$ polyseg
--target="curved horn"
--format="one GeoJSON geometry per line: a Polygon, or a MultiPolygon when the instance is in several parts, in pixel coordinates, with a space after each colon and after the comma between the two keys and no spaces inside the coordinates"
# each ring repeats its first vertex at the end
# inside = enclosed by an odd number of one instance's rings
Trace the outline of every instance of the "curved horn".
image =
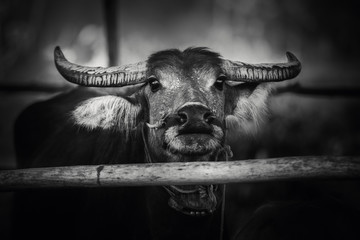
{"type": "Polygon", "coordinates": [[[120,66],[110,67],[106,68],[100,67],[86,67],[75,64],[68,61],[65,57],[60,48],[57,46],[54,51],[54,56],[55,64],[60,74],[67,80],[71,82],[79,85],[97,87],[119,87],[128,85],[132,85],[140,83],[145,82],[146,70],[146,62],[142,62],[120,66]]]}
{"type": "Polygon", "coordinates": [[[291,79],[296,77],[300,73],[301,69],[301,64],[294,54],[287,52],[286,53],[288,61],[287,63],[271,64],[249,64],[241,62],[236,61],[224,60],[222,67],[229,80],[233,81],[252,82],[266,82],[281,81],[291,79]]]}

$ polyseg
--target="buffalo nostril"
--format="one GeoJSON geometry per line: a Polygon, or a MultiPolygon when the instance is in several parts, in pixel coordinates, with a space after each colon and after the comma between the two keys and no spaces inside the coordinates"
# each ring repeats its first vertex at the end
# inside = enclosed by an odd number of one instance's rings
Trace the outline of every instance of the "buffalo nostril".
{"type": "Polygon", "coordinates": [[[204,119],[206,123],[210,124],[215,120],[215,116],[210,112],[206,112],[204,115],[204,119]]]}
{"type": "Polygon", "coordinates": [[[188,118],[186,113],[182,112],[179,112],[178,114],[179,118],[179,122],[182,124],[186,123],[188,118]]]}

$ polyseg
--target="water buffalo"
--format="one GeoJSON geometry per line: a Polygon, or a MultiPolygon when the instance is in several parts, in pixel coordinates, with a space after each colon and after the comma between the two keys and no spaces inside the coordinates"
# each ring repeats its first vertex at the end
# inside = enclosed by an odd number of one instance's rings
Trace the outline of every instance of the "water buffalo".
{"type": "MultiPolygon", "coordinates": [[[[250,64],[227,60],[206,48],[189,48],[183,51],[172,49],[154,53],[144,62],[108,68],[80,66],[67,61],[58,46],[54,53],[56,66],[61,75],[68,81],[82,86],[43,102],[34,104],[25,110],[17,120],[15,130],[15,143],[19,168],[71,165],[159,162],[226,161],[231,157],[231,151],[226,142],[226,135],[236,130],[245,133],[254,131],[266,112],[267,98],[271,89],[270,83],[295,78],[301,70],[301,64],[293,54],[287,53],[288,62],[276,64],[250,64]],[[130,88],[130,94],[121,97],[119,89],[130,88]]],[[[14,234],[19,237],[58,238],[181,239],[219,239],[222,232],[223,217],[221,208],[224,191],[223,185],[197,185],[189,186],[145,187],[110,189],[85,189],[52,190],[23,193],[16,200],[17,211],[16,226],[21,226],[21,231],[14,234]]],[[[225,231],[224,237],[229,236],[225,231]]]]}

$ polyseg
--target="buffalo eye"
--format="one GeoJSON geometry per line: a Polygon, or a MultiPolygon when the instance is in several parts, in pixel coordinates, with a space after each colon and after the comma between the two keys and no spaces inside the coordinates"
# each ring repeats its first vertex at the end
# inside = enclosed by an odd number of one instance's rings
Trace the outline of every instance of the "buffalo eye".
{"type": "Polygon", "coordinates": [[[154,76],[150,76],[148,79],[148,83],[152,92],[155,92],[159,90],[161,86],[161,84],[159,80],[154,76]]]}
{"type": "Polygon", "coordinates": [[[216,88],[221,91],[222,89],[223,91],[223,86],[226,79],[226,76],[223,74],[221,74],[216,80],[214,84],[215,88],[216,88]]]}

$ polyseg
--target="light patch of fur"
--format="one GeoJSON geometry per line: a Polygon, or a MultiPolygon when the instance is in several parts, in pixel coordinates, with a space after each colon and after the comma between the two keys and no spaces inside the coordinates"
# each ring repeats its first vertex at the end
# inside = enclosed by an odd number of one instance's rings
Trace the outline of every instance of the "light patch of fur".
{"type": "Polygon", "coordinates": [[[167,144],[169,144],[172,140],[173,139],[178,135],[178,127],[176,126],[175,126],[168,128],[165,132],[165,139],[164,139],[167,144]]]}
{"type": "Polygon", "coordinates": [[[209,108],[204,104],[199,102],[187,102],[180,107],[178,108],[181,109],[187,106],[201,106],[205,108],[209,108]]]}
{"type": "Polygon", "coordinates": [[[268,84],[261,84],[253,91],[251,95],[247,97],[243,96],[239,96],[237,101],[236,106],[232,114],[226,117],[226,122],[228,134],[234,134],[237,132],[244,132],[247,134],[255,135],[258,131],[259,127],[263,121],[267,118],[268,112],[268,106],[267,101],[270,93],[272,89],[272,85],[268,84]]]}
{"type": "Polygon", "coordinates": [[[223,130],[218,126],[214,125],[212,125],[214,130],[213,131],[213,135],[216,139],[220,139],[219,140],[223,138],[224,134],[223,130]]]}
{"type": "Polygon", "coordinates": [[[140,106],[131,103],[125,99],[120,97],[114,96],[102,96],[89,99],[79,104],[76,108],[72,113],[72,116],[76,124],[87,128],[91,130],[98,128],[105,129],[111,129],[124,130],[127,132],[133,129],[136,125],[137,121],[137,117],[140,111],[140,106]]]}

